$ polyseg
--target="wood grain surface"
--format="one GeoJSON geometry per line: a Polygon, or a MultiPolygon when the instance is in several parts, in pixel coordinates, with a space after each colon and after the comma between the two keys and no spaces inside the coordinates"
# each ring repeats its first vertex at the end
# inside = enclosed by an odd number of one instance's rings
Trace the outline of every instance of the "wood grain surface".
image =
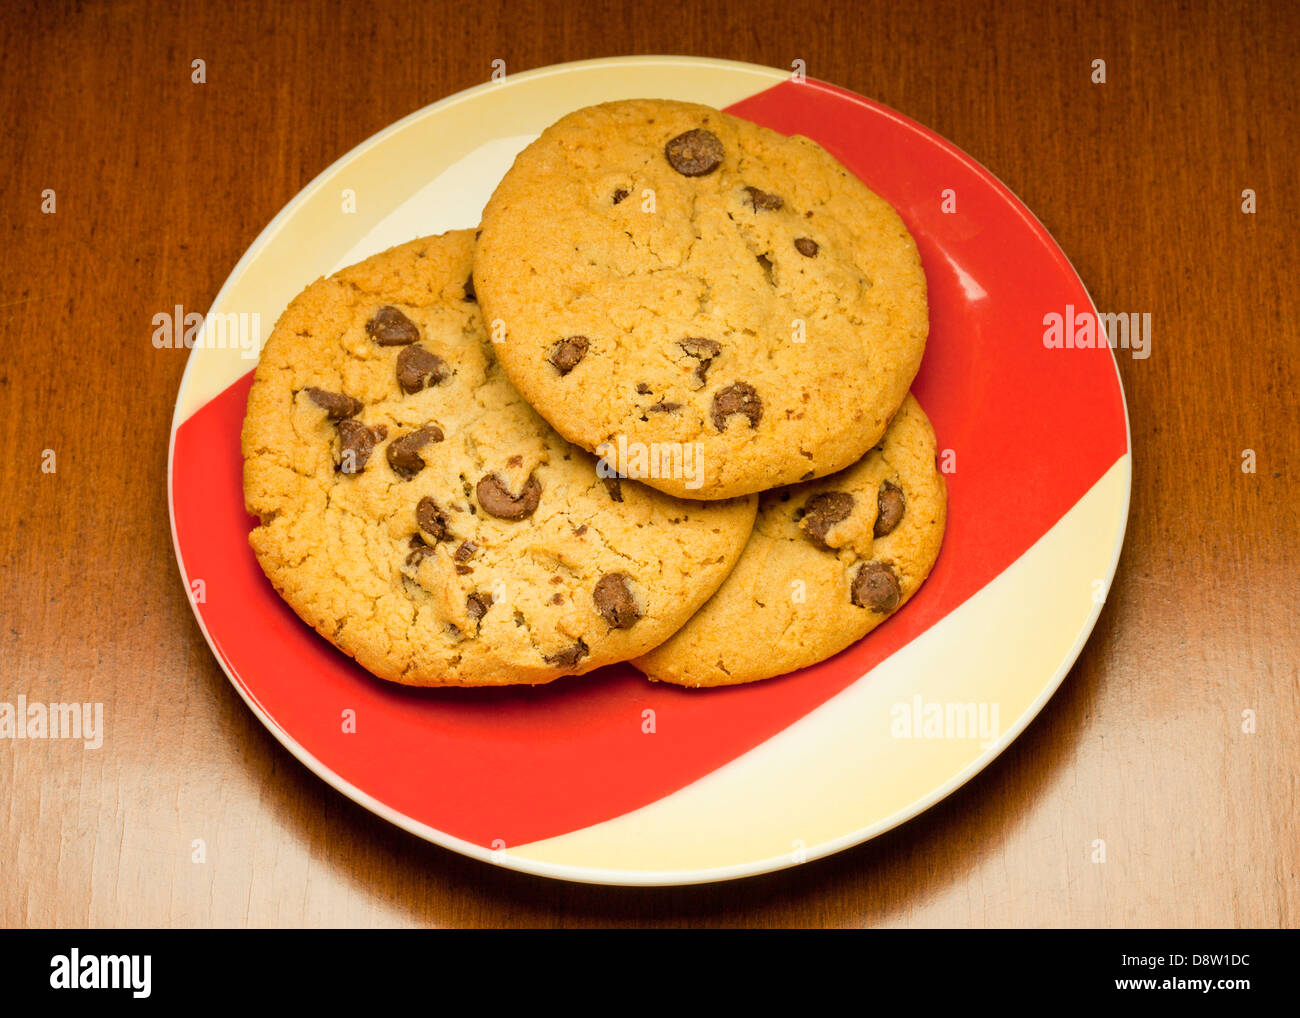
{"type": "Polygon", "coordinates": [[[1297,471],[1300,245],[1296,244],[1300,6],[1293,3],[1052,3],[716,2],[687,6],[594,0],[567,5],[511,4],[148,4],[144,2],[6,5],[0,65],[2,251],[0,255],[0,492],[0,700],[104,701],[110,736],[97,752],[69,742],[0,742],[0,922],[6,926],[302,925],[391,926],[1294,926],[1300,918],[1297,770],[1300,765],[1297,471]],[[1103,310],[1152,314],[1152,356],[1119,359],[1131,417],[1135,480],[1127,541],[1112,594],[1076,667],[1029,731],[974,781],[921,817],[857,849],[780,873],[734,883],[671,890],[576,886],[497,870],[410,837],[345,799],[293,760],[243,705],[202,639],[179,579],[168,528],[167,435],[186,352],[153,349],[151,317],[176,305],[205,310],[240,255],[281,207],[337,156],[408,112],[487,79],[497,58],[512,72],[585,57],[674,52],[792,66],[895,107],[957,143],[1008,184],[1054,233],[1103,310]],[[207,83],[191,83],[192,59],[206,60],[207,83]],[[1106,60],[1107,82],[1091,82],[1092,60],[1106,60]],[[1092,862],[1093,839],[1106,840],[1107,862],[1092,862]],[[193,839],[206,840],[206,862],[191,861],[193,839]],[[1257,212],[1242,213],[1243,190],[1256,192],[1257,212]],[[42,214],[44,190],[55,190],[56,213],[42,214]]]}

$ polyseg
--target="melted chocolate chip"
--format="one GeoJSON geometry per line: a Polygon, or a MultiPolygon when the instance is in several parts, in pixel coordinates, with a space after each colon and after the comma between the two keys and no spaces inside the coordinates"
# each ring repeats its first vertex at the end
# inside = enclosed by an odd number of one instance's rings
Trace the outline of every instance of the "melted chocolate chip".
{"type": "Polygon", "coordinates": [[[737,382],[716,393],[713,400],[711,413],[713,422],[718,431],[724,431],[731,416],[739,414],[747,418],[751,428],[755,428],[762,416],[763,409],[761,400],[753,387],[743,382],[737,382]]]}
{"type": "Polygon", "coordinates": [[[817,256],[819,249],[818,243],[810,238],[804,237],[794,239],[794,245],[800,254],[806,257],[812,258],[817,256]]]}
{"type": "Polygon", "coordinates": [[[410,480],[424,468],[425,462],[418,451],[430,442],[441,442],[445,436],[439,427],[430,425],[399,437],[389,444],[386,454],[390,467],[404,480],[410,480]]]}
{"type": "Polygon", "coordinates": [[[893,611],[898,605],[901,598],[901,588],[897,577],[890,565],[877,561],[871,561],[863,564],[853,579],[851,587],[851,599],[853,604],[883,614],[893,611]]]}
{"type": "Polygon", "coordinates": [[[670,140],[665,147],[665,156],[674,170],[688,177],[704,176],[717,169],[724,157],[724,149],[720,140],[711,132],[705,129],[698,128],[683,133],[670,140]]]}
{"type": "Polygon", "coordinates": [[[625,574],[616,572],[603,575],[593,589],[593,598],[598,612],[613,629],[627,629],[643,616],[628,584],[628,578],[625,574]]]}
{"type": "Polygon", "coordinates": [[[618,188],[613,192],[612,199],[612,204],[616,205],[620,203],[629,196],[629,191],[623,188],[618,188]]]}
{"type": "Polygon", "coordinates": [[[548,360],[560,372],[561,376],[567,375],[584,357],[589,347],[588,338],[580,335],[568,337],[559,341],[555,346],[548,360]]]}
{"type": "Polygon", "coordinates": [[[418,533],[412,535],[408,543],[409,552],[405,560],[407,566],[415,566],[424,558],[434,553],[434,549],[418,533]]]}
{"type": "Polygon", "coordinates": [[[884,537],[894,530],[904,515],[905,501],[901,488],[887,480],[882,483],[878,493],[878,513],[873,532],[875,537],[884,537]]]}
{"type": "Polygon", "coordinates": [[[415,323],[398,309],[390,305],[386,305],[377,310],[365,327],[367,333],[381,346],[403,345],[412,343],[419,339],[419,330],[415,323]]]}
{"type": "Polygon", "coordinates": [[[340,442],[339,459],[336,468],[342,474],[358,474],[364,469],[376,444],[387,436],[387,428],[381,424],[371,428],[353,420],[347,419],[338,422],[337,428],[340,442]]]}
{"type": "Polygon", "coordinates": [[[853,496],[844,492],[833,491],[816,494],[806,504],[800,526],[808,537],[821,546],[828,547],[826,536],[831,527],[850,516],[855,503],[853,496]]]}
{"type": "Polygon", "coordinates": [[[303,390],[317,406],[327,411],[327,416],[331,419],[337,421],[352,417],[359,413],[363,407],[361,401],[353,397],[328,391],[313,387],[308,387],[303,390]]]}
{"type": "Polygon", "coordinates": [[[688,337],[678,341],[678,344],[688,356],[694,357],[703,360],[710,360],[718,356],[721,352],[722,348],[719,342],[703,337],[688,337]]]}
{"type": "Polygon", "coordinates": [[[479,503],[488,514],[500,519],[513,520],[523,519],[532,515],[538,506],[541,492],[541,485],[531,473],[518,496],[512,495],[498,474],[493,473],[483,477],[475,487],[479,503]]]}
{"type": "Polygon", "coordinates": [[[578,640],[576,644],[549,655],[544,655],[544,660],[549,664],[555,667],[569,668],[575,666],[583,657],[587,656],[589,650],[584,641],[578,640]]]}
{"type": "Polygon", "coordinates": [[[482,619],[494,602],[494,598],[491,593],[477,592],[471,592],[466,599],[466,613],[469,619],[476,622],[482,619]]]}
{"type": "Polygon", "coordinates": [[[396,372],[399,385],[406,394],[414,394],[426,387],[438,385],[450,375],[446,362],[417,343],[403,349],[398,356],[396,364],[396,372]]]}
{"type": "Polygon", "coordinates": [[[702,337],[688,337],[678,341],[678,344],[688,356],[695,358],[699,361],[694,370],[695,388],[702,387],[706,380],[708,371],[713,359],[720,355],[722,349],[721,344],[716,341],[702,337]]]}
{"type": "Polygon", "coordinates": [[[752,208],[755,212],[778,210],[785,204],[780,196],[765,192],[755,187],[747,186],[744,189],[752,208]]]}
{"type": "Polygon", "coordinates": [[[431,497],[426,496],[421,498],[417,504],[416,511],[417,523],[421,531],[430,536],[435,542],[446,539],[449,535],[449,527],[450,521],[448,515],[431,497]]]}

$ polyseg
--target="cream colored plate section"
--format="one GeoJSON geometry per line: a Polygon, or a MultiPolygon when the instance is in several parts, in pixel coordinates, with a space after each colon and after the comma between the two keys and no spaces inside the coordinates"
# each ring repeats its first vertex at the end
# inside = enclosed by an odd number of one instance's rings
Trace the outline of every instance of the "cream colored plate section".
{"type": "Polygon", "coordinates": [[[254,367],[257,349],[238,349],[214,326],[237,314],[265,340],[283,308],[302,289],[319,276],[417,236],[476,226],[489,195],[519,150],[564,114],[590,104],[617,99],[652,96],[726,106],[785,79],[781,71],[747,64],[691,58],[651,56],[577,62],[513,75],[468,90],[414,113],[362,143],[319,175],[275,217],[242,258],[213,303],[205,332],[213,345],[192,351],[179,392],[174,426],[254,367]]]}
{"type": "Polygon", "coordinates": [[[1001,575],[937,625],[791,727],[713,773],[674,794],[624,816],[570,834],[509,849],[510,858],[571,867],[607,867],[617,859],[623,882],[681,882],[681,870],[707,880],[766,870],[829,854],[874,836],[910,818],[960,786],[1008,745],[1040,710],[1073,663],[1102,605],[1117,554],[1116,535],[1127,514],[1130,462],[1126,455],[1037,543],[1001,575]],[[916,728],[913,718],[924,720],[931,704],[976,705],[959,711],[965,717],[983,718],[990,726],[965,738],[954,709],[950,726],[916,728]]]}

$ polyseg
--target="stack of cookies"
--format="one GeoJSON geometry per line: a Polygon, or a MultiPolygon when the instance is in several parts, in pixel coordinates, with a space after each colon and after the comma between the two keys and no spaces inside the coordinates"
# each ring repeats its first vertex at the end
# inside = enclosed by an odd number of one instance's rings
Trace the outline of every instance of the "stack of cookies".
{"type": "Polygon", "coordinates": [[[909,393],[929,332],[925,279],[914,242],[897,214],[813,141],[782,135],[701,105],[638,99],[591,107],[565,116],[518,156],[484,211],[481,228],[413,240],[318,281],[291,302],[267,341],[249,398],[243,433],[246,507],[260,520],[249,540],[272,585],[308,624],[379,677],[416,686],[534,684],[628,660],[651,679],[698,687],[733,684],[784,674],[837,653],[902,608],[931,571],[942,539],[947,504],[930,423],[909,393]]]}

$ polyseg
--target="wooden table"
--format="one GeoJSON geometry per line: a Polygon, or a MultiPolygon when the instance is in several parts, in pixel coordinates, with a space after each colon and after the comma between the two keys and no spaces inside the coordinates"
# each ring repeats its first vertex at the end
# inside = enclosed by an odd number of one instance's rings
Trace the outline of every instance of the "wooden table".
{"type": "Polygon", "coordinates": [[[1296,500],[1300,311],[1295,179],[1300,160],[1300,7],[1293,3],[1132,3],[1098,14],[1096,4],[713,3],[696,8],[596,0],[567,7],[513,0],[509,5],[261,5],[43,4],[5,17],[0,62],[4,252],[0,272],[2,557],[1,700],[103,700],[111,737],[100,752],[65,742],[0,742],[0,922],[7,926],[232,925],[1293,926],[1300,917],[1296,824],[1300,718],[1296,500]],[[152,316],[177,304],[204,310],[247,245],[290,198],[336,156],[412,110],[487,79],[498,57],[513,71],[581,58],[659,52],[720,56],[806,71],[889,104],[937,130],[987,165],[1037,213],[1067,252],[1102,309],[1152,314],[1152,356],[1119,359],[1133,428],[1134,488],[1127,542],[1113,591],[1089,644],[1062,688],[1024,735],[977,779],[916,821],[837,857],[740,883],[664,890],[579,887],[496,870],[410,837],[351,803],[301,767],[246,710],[203,641],[178,578],[167,521],[166,468],[169,423],[186,353],[151,346],[152,316]],[[1106,864],[1091,862],[1094,838],[1107,842],[1106,864]],[[192,84],[192,60],[205,60],[206,84],[192,84]],[[205,840],[206,862],[191,861],[194,839],[205,840]],[[1091,81],[1096,60],[1105,60],[1106,83],[1091,81]]]}

